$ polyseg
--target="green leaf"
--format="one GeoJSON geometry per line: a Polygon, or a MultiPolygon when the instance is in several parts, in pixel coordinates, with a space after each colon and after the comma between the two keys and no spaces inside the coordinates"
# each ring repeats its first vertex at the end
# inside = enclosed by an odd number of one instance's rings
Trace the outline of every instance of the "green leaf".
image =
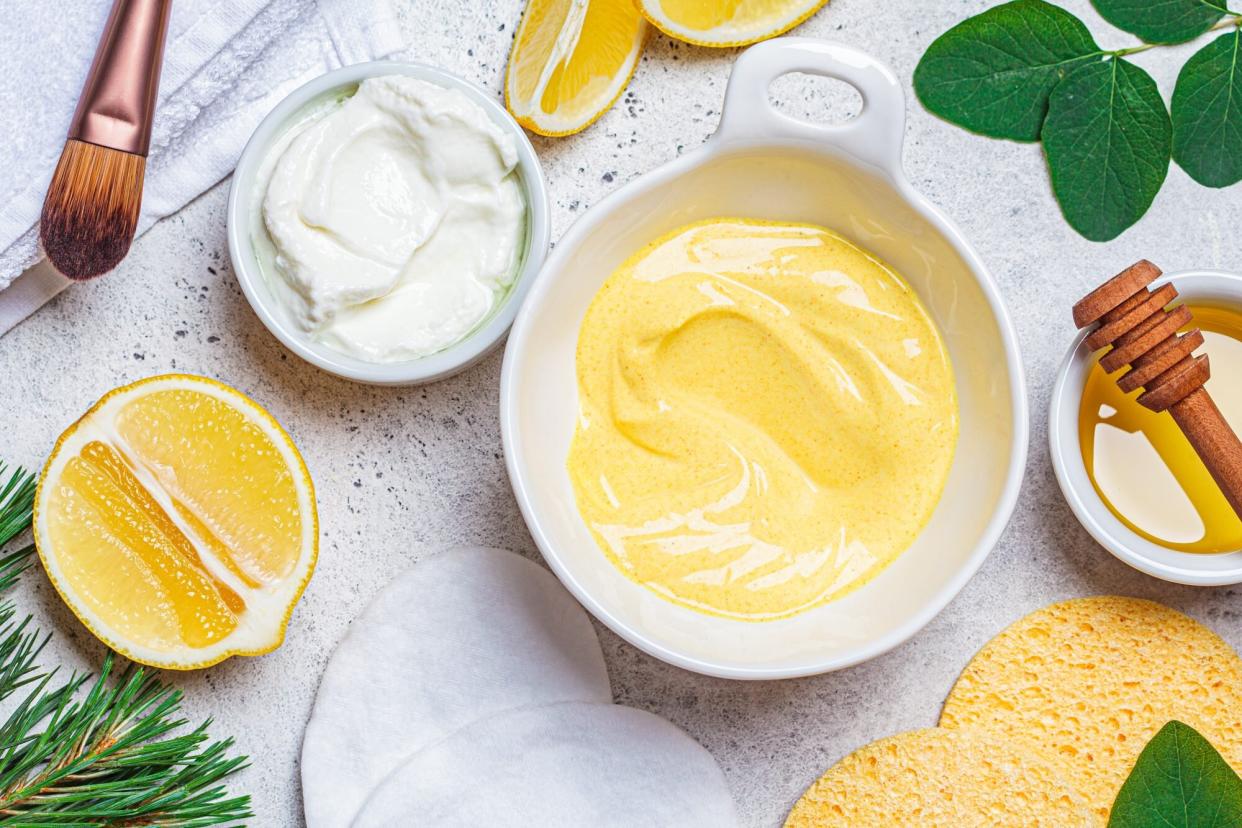
{"type": "Polygon", "coordinates": [[[1095,7],[1104,18],[1115,26],[1153,43],[1181,43],[1192,39],[1206,31],[1225,14],[1225,0],[1092,0],[1095,7]]]}
{"type": "Polygon", "coordinates": [[[1042,137],[1054,189],[1067,221],[1083,236],[1094,241],[1109,241],[1139,220],[1152,203],[1167,174],[1171,151],[1171,123],[1155,82],[1144,70],[1120,58],[1079,67],[1052,91],[1042,137]]]}
{"type": "Polygon", "coordinates": [[[1047,110],[1049,93],[1073,69],[1104,54],[1081,21],[1063,9],[1042,0],[1013,0],[962,22],[931,43],[914,72],[914,89],[926,109],[957,125],[988,136],[1025,141],[1038,141],[1047,110]]]}
{"type": "Polygon", "coordinates": [[[1173,158],[1196,182],[1211,187],[1225,187],[1242,180],[1242,68],[1239,64],[1242,53],[1242,33],[1235,31],[1217,39],[1192,56],[1180,72],[1172,100],[1173,158]]]}
{"type": "Polygon", "coordinates": [[[1242,825],[1242,780],[1206,739],[1191,727],[1178,721],[1171,721],[1156,734],[1144,749],[1114,802],[1108,824],[1109,828],[1150,828],[1155,825],[1172,828],[1220,828],[1242,825]]]}

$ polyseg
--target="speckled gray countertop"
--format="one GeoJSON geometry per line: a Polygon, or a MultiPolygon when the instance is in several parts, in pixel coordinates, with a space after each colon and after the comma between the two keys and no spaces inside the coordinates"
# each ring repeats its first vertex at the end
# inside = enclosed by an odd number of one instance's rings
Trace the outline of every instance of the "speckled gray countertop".
{"type": "MultiPolygon", "coordinates": [[[[285,351],[252,314],[233,276],[226,251],[223,183],[142,237],[117,273],[67,291],[0,341],[4,380],[0,458],[39,465],[56,436],[102,393],[123,382],[175,369],[220,378],[261,401],[294,434],[316,480],[323,531],[319,566],[278,652],[168,679],[185,690],[190,718],[215,717],[214,734],[233,734],[254,763],[231,784],[253,795],[259,826],[301,825],[298,756],[301,734],[325,660],[355,614],[387,579],[444,544],[474,543],[508,547],[537,558],[505,476],[497,418],[500,353],[455,378],[422,388],[395,390],[360,386],[326,375],[285,351]]],[[[885,656],[840,673],[777,683],[742,683],[700,677],[647,657],[603,628],[599,629],[617,701],[665,715],[711,750],[727,773],[746,826],[777,826],[802,789],[829,765],[863,743],[902,730],[933,725],[952,680],[979,646],[1009,622],[1048,602],[1074,596],[1117,593],[1155,598],[1188,612],[1242,648],[1237,589],[1189,589],[1153,580],[1114,560],[1081,529],[1056,488],[1046,445],[1046,407],[1055,372],[1072,334],[1067,305],[1089,286],[1142,256],[1170,271],[1192,268],[1242,269],[1242,186],[1219,192],[1200,188],[1175,166],[1148,217],[1116,242],[1093,245],[1065,225],[1051,197],[1039,147],[979,139],[927,115],[911,96],[905,162],[911,181],[956,221],[999,282],[1017,327],[1030,388],[1032,439],[1024,486],[1013,520],[986,564],[947,609],[911,641],[885,656]]],[[[553,197],[553,238],[609,191],[700,143],[714,130],[734,50],[710,51],[684,45],[654,35],[632,83],[618,104],[586,133],[566,139],[537,139],[553,197]]],[[[498,91],[521,0],[403,0],[409,58],[441,66],[498,91]]],[[[989,0],[836,0],[795,33],[839,40],[886,60],[907,85],[921,49],[949,25],[992,4],[989,0]]],[[[103,652],[36,571],[26,577],[16,599],[55,635],[44,661],[96,668],[103,652]]],[[[1189,46],[1138,55],[1167,95],[1189,46]]],[[[788,108],[843,112],[837,97],[785,83],[788,108]]],[[[1062,0],[1114,48],[1131,40],[1103,25],[1085,0],[1062,0]]]]}

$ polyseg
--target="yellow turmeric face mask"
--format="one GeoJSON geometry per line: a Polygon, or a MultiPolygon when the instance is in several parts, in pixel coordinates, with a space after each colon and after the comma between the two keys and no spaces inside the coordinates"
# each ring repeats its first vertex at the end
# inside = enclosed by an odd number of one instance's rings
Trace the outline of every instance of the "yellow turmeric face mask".
{"type": "Polygon", "coordinates": [[[709,613],[750,621],[783,618],[837,598],[877,574],[911,544],[935,508],[950,469],[957,436],[957,405],[952,370],[943,342],[924,308],[904,280],[871,255],[822,227],[729,218],[691,224],[642,248],[609,277],[590,305],[580,330],[576,359],[580,414],[567,462],[579,510],[604,553],[624,574],[670,600],[709,613]]]}

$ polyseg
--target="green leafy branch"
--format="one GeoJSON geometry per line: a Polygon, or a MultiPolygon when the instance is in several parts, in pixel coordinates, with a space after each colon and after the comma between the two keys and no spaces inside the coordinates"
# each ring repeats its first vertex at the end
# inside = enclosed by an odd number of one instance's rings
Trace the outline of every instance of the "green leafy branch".
{"type": "MultiPolygon", "coordinates": [[[[111,683],[115,660],[109,653],[96,680],[85,674],[75,674],[57,684],[57,669],[45,671],[35,663],[49,637],[33,630],[30,616],[18,622],[12,600],[0,600],[0,701],[25,687],[29,690],[0,726],[0,824],[7,826],[156,826],[195,828],[238,822],[251,816],[248,796],[231,797],[220,781],[247,765],[246,757],[228,757],[233,740],[209,742],[209,720],[188,733],[173,735],[188,723],[178,716],[182,693],[164,686],[142,668],[130,665],[111,683]]],[[[29,527],[35,490],[33,477],[19,469],[8,475],[0,463],[0,553],[29,527]]],[[[34,546],[27,545],[0,556],[0,592],[11,588],[31,562],[34,546]]]]}
{"type": "Polygon", "coordinates": [[[1171,158],[1201,185],[1218,188],[1242,181],[1242,15],[1227,8],[1224,0],[1091,0],[1105,20],[1147,43],[1110,51],[1099,46],[1081,20],[1069,12],[1044,0],[1013,0],[963,21],[931,43],[913,74],[916,94],[928,110],[959,126],[987,136],[1022,141],[1042,141],[1053,189],[1069,224],[1093,242],[1113,239],[1143,217],[1164,183],[1171,158]],[[1153,48],[1190,41],[1208,32],[1224,32],[1193,55],[1181,70],[1172,96],[1171,116],[1150,74],[1126,58],[1153,48]]]}

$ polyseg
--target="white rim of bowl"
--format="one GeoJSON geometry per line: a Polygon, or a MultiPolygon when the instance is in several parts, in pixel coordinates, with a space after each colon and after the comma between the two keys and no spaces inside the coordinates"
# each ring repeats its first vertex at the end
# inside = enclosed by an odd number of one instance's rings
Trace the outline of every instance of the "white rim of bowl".
{"type": "Polygon", "coordinates": [[[233,174],[227,205],[227,239],[234,273],[250,305],[265,327],[289,350],[320,369],[349,380],[376,385],[416,385],[445,378],[476,364],[504,339],[550,248],[549,198],[541,164],[527,134],[487,90],[435,67],[417,63],[385,60],[354,64],[325,73],[290,92],[257,126],[243,150],[233,174]],[[314,340],[291,324],[267,287],[250,238],[250,196],[257,171],[271,145],[293,118],[315,99],[368,78],[401,74],[462,91],[485,110],[493,122],[516,137],[519,160],[517,167],[527,203],[526,252],[510,290],[488,319],[468,336],[441,351],[415,360],[387,363],[371,363],[342,354],[314,340]]]}
{"type": "MultiPolygon", "coordinates": [[[[737,680],[773,680],[817,675],[851,667],[879,656],[908,641],[942,611],[976,573],[997,544],[1016,507],[1024,475],[1029,443],[1029,407],[1025,377],[1016,332],[998,287],[986,267],[955,225],[907,180],[900,165],[884,172],[900,196],[930,222],[964,261],[987,299],[1006,352],[1013,440],[1002,490],[991,516],[967,561],[932,599],[891,632],[833,658],[804,662],[781,668],[729,666],[690,657],[670,649],[638,631],[598,602],[560,559],[525,491],[531,484],[515,457],[514,366],[527,335],[533,308],[554,285],[543,278],[517,316],[502,368],[500,396],[502,441],[511,485],[527,526],[545,561],[578,601],[613,632],[641,650],[668,663],[701,674],[737,680]]],[[[622,203],[637,193],[659,186],[731,146],[786,148],[778,139],[736,142],[714,136],[701,147],[647,173],[607,195],[568,229],[549,256],[544,268],[554,271],[615,203],[622,203]]]]}
{"type": "MultiPolygon", "coordinates": [[[[1096,541],[1118,559],[1146,574],[1168,581],[1191,586],[1224,586],[1242,583],[1242,552],[1194,553],[1168,549],[1143,538],[1120,521],[1103,500],[1087,474],[1079,437],[1078,424],[1084,382],[1095,359],[1084,343],[1089,331],[1082,331],[1074,340],[1061,364],[1051,398],[1049,413],[1049,447],[1055,476],[1063,495],[1080,523],[1096,541]]],[[[1180,302],[1215,301],[1232,304],[1242,310],[1242,276],[1225,272],[1197,270],[1164,275],[1153,286],[1171,283],[1178,288],[1180,302]]]]}

